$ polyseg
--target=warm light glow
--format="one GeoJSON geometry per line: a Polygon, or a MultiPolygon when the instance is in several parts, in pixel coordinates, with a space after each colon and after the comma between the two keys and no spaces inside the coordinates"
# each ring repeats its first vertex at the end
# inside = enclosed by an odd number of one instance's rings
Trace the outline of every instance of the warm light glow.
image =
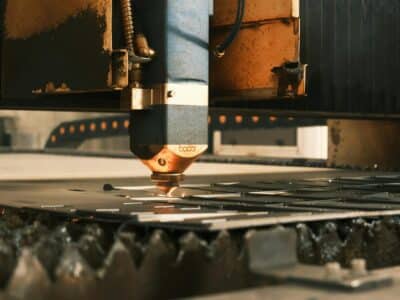
{"type": "Polygon", "coordinates": [[[227,119],[226,115],[220,115],[219,118],[219,123],[222,124],[226,124],[227,123],[227,119]]]}
{"type": "Polygon", "coordinates": [[[237,124],[241,124],[243,121],[243,116],[241,115],[236,115],[235,117],[235,121],[237,124]]]}
{"type": "Polygon", "coordinates": [[[69,128],[69,130],[70,134],[74,134],[76,130],[75,127],[76,126],[71,125],[69,128]]]}
{"type": "Polygon", "coordinates": [[[130,125],[130,121],[129,120],[125,120],[124,123],[124,128],[128,129],[130,125]]]}
{"type": "Polygon", "coordinates": [[[260,117],[258,116],[252,116],[252,119],[253,123],[258,123],[260,121],[260,117]]]}
{"type": "Polygon", "coordinates": [[[95,123],[91,123],[90,125],[90,129],[93,133],[95,131],[97,127],[95,123]]]}
{"type": "Polygon", "coordinates": [[[269,118],[270,122],[274,122],[277,121],[278,118],[274,116],[270,116],[269,118]]]}
{"type": "Polygon", "coordinates": [[[85,124],[81,124],[79,129],[81,133],[84,133],[86,129],[86,128],[85,124]]]}

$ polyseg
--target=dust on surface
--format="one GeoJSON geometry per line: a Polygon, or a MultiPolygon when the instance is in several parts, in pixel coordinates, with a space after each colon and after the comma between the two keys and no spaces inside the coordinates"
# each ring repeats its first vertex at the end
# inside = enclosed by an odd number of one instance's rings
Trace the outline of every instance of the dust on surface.
{"type": "Polygon", "coordinates": [[[69,18],[75,16],[81,12],[90,9],[95,11],[99,16],[105,16],[109,5],[110,0],[63,0],[59,1],[51,0],[8,0],[6,5],[5,26],[5,34],[8,39],[26,39],[36,34],[54,29],[63,23],[69,18]]]}

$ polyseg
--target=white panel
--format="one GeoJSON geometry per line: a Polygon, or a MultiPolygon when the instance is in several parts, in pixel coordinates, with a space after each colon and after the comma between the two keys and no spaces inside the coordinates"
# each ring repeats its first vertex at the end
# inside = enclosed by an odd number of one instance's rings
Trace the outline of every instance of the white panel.
{"type": "Polygon", "coordinates": [[[298,156],[305,158],[324,159],[328,159],[328,126],[316,126],[314,127],[301,127],[297,129],[298,156]]]}
{"type": "Polygon", "coordinates": [[[328,126],[314,126],[312,127],[301,127],[297,129],[297,146],[269,146],[247,145],[229,145],[221,143],[222,134],[219,130],[214,132],[213,147],[215,155],[240,156],[266,157],[285,158],[297,158],[320,159],[328,159],[328,126]]]}

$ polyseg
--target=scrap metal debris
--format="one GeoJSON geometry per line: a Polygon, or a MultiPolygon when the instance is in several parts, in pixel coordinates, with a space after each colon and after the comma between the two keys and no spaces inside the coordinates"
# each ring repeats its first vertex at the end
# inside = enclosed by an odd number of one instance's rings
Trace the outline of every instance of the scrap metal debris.
{"type": "Polygon", "coordinates": [[[0,233],[0,299],[86,299],[90,298],[103,299],[167,299],[235,290],[273,282],[251,272],[249,266],[248,239],[253,235],[247,233],[280,225],[296,229],[299,261],[306,264],[321,265],[336,261],[348,268],[354,259],[365,259],[369,269],[400,265],[400,223],[399,176],[389,176],[267,182],[236,182],[185,186],[174,199],[151,195],[151,189],[142,192],[138,187],[109,187],[103,191],[90,192],[83,189],[60,190],[5,188],[1,198],[0,233]]]}
{"type": "MultiPolygon", "coordinates": [[[[42,299],[46,298],[69,299],[83,299],[90,298],[105,299],[111,296],[121,299],[168,299],[245,288],[261,284],[268,284],[267,280],[251,273],[248,266],[247,239],[247,230],[194,233],[190,231],[179,231],[164,229],[153,229],[127,225],[122,231],[116,224],[79,221],[35,211],[5,208],[0,219],[0,282],[3,294],[19,299],[42,299]]],[[[338,261],[344,266],[348,266],[354,258],[365,258],[369,269],[392,266],[400,263],[398,255],[400,248],[400,217],[388,217],[384,218],[362,219],[307,223],[287,226],[297,228],[299,260],[304,263],[321,265],[330,262],[338,261]]]]}

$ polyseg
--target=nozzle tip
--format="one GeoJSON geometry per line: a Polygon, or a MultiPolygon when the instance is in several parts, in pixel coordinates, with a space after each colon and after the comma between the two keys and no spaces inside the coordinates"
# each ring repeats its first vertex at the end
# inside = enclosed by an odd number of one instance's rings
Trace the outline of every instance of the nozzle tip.
{"type": "Polygon", "coordinates": [[[174,190],[178,188],[180,184],[184,179],[184,175],[180,173],[153,173],[151,177],[151,179],[153,182],[158,188],[162,194],[168,195],[174,190]]]}

